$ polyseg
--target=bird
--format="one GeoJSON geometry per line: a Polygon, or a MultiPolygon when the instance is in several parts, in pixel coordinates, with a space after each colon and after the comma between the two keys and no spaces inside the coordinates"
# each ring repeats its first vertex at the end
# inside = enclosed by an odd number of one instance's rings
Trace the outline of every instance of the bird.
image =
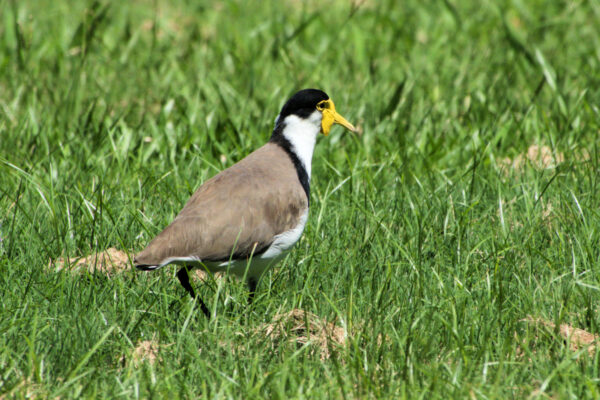
{"type": "Polygon", "coordinates": [[[307,221],[310,203],[311,164],[314,149],[319,132],[327,136],[334,124],[338,124],[355,133],[357,129],[336,111],[334,103],[324,91],[317,89],[303,89],[294,94],[284,104],[275,120],[274,128],[268,142],[232,166],[222,171],[205,182],[198,188],[172,222],[133,258],[136,269],[148,271],[155,270],[171,264],[180,266],[177,277],[181,285],[198,304],[204,314],[210,319],[210,311],[190,284],[189,273],[195,267],[213,272],[227,272],[245,280],[249,290],[248,304],[252,303],[259,280],[265,271],[283,259],[301,237],[307,221]]]}

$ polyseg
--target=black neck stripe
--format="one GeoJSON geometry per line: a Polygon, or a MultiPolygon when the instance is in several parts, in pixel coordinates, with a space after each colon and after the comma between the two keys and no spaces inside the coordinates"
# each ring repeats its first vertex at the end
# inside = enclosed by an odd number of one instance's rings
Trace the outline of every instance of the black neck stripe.
{"type": "Polygon", "coordinates": [[[278,124],[274,131],[272,136],[270,142],[274,143],[280,146],[288,155],[293,163],[297,173],[299,180],[306,195],[308,204],[310,205],[310,182],[309,177],[305,168],[301,161],[296,154],[292,149],[292,145],[288,139],[283,135],[282,131],[282,127],[278,124]]]}

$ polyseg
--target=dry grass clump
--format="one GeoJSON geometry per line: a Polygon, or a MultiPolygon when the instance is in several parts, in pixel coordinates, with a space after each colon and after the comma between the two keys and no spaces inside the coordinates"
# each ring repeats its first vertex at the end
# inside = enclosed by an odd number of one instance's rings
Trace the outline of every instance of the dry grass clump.
{"type": "Polygon", "coordinates": [[[553,228],[553,223],[556,219],[557,218],[555,214],[553,204],[550,202],[546,202],[542,207],[542,220],[544,225],[547,229],[552,230],[553,228]]]}
{"type": "MultiPolygon", "coordinates": [[[[190,278],[194,280],[195,281],[204,281],[209,278],[208,274],[205,270],[196,268],[190,274],[190,278]]],[[[221,274],[214,274],[216,278],[217,277],[223,275],[221,274]]]]}
{"type": "MultiPolygon", "coordinates": [[[[4,400],[20,398],[31,399],[47,399],[52,398],[48,392],[44,388],[41,384],[35,382],[29,377],[24,377],[23,379],[8,391],[0,394],[0,400],[4,400]]],[[[54,399],[59,399],[59,397],[54,397],[54,399]]],[[[0,389],[2,388],[0,385],[0,389]]]]}
{"type": "Polygon", "coordinates": [[[155,339],[139,342],[132,352],[131,357],[131,361],[136,367],[146,362],[152,365],[158,360],[159,345],[155,339]]]}
{"type": "Polygon", "coordinates": [[[325,360],[331,357],[331,351],[332,346],[341,346],[345,343],[347,336],[344,329],[330,322],[327,322],[311,312],[299,309],[294,309],[286,313],[276,315],[272,322],[264,324],[257,329],[260,333],[272,341],[275,346],[285,342],[290,343],[294,343],[299,347],[309,344],[315,348],[311,352],[319,351],[321,360],[325,360]]]}
{"type": "Polygon", "coordinates": [[[548,169],[555,168],[565,160],[564,154],[559,152],[553,152],[551,148],[547,146],[540,146],[535,144],[528,147],[527,152],[518,155],[513,159],[507,157],[500,160],[500,165],[507,173],[509,169],[521,173],[528,162],[536,169],[548,169]]]}
{"type": "MultiPolygon", "coordinates": [[[[86,271],[92,273],[99,272],[107,276],[111,276],[132,268],[130,261],[134,259],[127,252],[119,250],[115,248],[110,248],[105,250],[94,253],[87,256],[65,257],[49,261],[48,268],[57,271],[65,269],[71,272],[79,273],[86,271]]],[[[196,268],[190,272],[190,278],[196,281],[204,281],[210,278],[208,274],[204,269],[196,268]]],[[[225,275],[221,273],[216,273],[212,275],[216,279],[222,278],[225,275]]]]}
{"type": "MultiPolygon", "coordinates": [[[[526,322],[536,327],[544,328],[552,332],[557,332],[560,337],[568,344],[571,351],[576,352],[582,349],[586,349],[590,357],[594,357],[599,340],[599,336],[567,324],[561,324],[556,330],[556,324],[550,321],[544,319],[531,316],[527,316],[522,322],[526,322]]],[[[519,345],[517,351],[518,355],[523,355],[523,352],[519,345]]],[[[540,338],[536,335],[533,342],[535,342],[540,338]]]]}
{"type": "Polygon", "coordinates": [[[149,340],[139,341],[135,347],[131,352],[129,356],[123,355],[119,360],[121,365],[124,366],[130,363],[134,368],[138,368],[145,363],[153,366],[158,361],[162,361],[159,355],[159,353],[161,346],[154,336],[153,338],[149,340]]]}
{"type": "Polygon", "coordinates": [[[63,257],[56,260],[50,260],[48,267],[57,271],[64,269],[74,272],[80,272],[87,271],[92,273],[99,272],[109,276],[123,271],[130,268],[129,257],[126,252],[112,248],[86,256],[70,258],[63,257]]]}

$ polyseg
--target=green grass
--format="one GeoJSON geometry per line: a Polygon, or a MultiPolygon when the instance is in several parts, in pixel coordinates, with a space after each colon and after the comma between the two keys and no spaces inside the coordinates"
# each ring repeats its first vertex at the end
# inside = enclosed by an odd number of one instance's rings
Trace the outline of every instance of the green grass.
{"type": "Polygon", "coordinates": [[[575,352],[557,330],[522,321],[529,316],[598,333],[600,329],[600,188],[599,184],[600,80],[600,3],[596,1],[365,1],[352,8],[349,2],[142,1],[122,2],[0,0],[0,398],[241,398],[600,398],[599,353],[575,352]],[[262,280],[254,309],[246,309],[244,285],[232,279],[198,287],[217,317],[208,322],[191,302],[172,303],[183,295],[171,267],[152,274],[130,270],[109,278],[99,273],[76,274],[47,268],[50,259],[87,254],[111,247],[137,252],[169,222],[196,188],[210,176],[241,159],[268,139],[276,113],[288,96],[304,86],[327,90],[341,114],[363,129],[362,137],[337,129],[319,140],[313,161],[311,211],[305,234],[289,257],[262,280]],[[346,345],[331,345],[331,357],[323,360],[314,345],[266,339],[260,327],[296,307],[347,329],[346,345]],[[562,164],[543,169],[528,161],[518,168],[503,167],[504,160],[527,152],[531,145],[548,146],[562,164]],[[159,344],[158,362],[138,365],[128,360],[138,342],[152,338],[159,344]]]}

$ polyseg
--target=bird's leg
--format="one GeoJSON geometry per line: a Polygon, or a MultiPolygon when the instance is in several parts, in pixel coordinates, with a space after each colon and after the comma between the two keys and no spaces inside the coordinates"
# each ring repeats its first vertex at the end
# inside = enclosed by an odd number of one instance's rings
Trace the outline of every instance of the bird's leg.
{"type": "Polygon", "coordinates": [[[207,307],[199,296],[197,296],[190,282],[189,277],[188,268],[184,266],[178,271],[177,276],[181,285],[183,286],[193,299],[196,299],[202,311],[206,317],[210,318],[210,313],[207,307]]]}
{"type": "Polygon", "coordinates": [[[185,288],[192,298],[196,298],[196,294],[189,280],[189,271],[187,267],[183,267],[178,271],[177,276],[179,280],[181,285],[185,288]]]}
{"type": "Polygon", "coordinates": [[[253,302],[256,290],[257,284],[258,283],[256,278],[250,277],[247,282],[249,291],[248,301],[248,305],[251,305],[253,302]]]}

